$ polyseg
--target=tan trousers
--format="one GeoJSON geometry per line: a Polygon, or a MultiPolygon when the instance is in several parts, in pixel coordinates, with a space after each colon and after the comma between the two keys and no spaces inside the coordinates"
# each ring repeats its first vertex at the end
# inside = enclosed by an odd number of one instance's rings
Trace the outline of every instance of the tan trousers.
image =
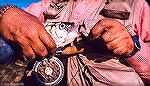
{"type": "Polygon", "coordinates": [[[141,79],[138,75],[134,70],[133,68],[129,67],[126,66],[120,63],[116,58],[112,58],[108,60],[100,62],[94,62],[97,60],[89,60],[84,56],[81,54],[79,55],[73,56],[68,59],[68,71],[67,69],[68,86],[144,86],[144,85],[141,79]]]}

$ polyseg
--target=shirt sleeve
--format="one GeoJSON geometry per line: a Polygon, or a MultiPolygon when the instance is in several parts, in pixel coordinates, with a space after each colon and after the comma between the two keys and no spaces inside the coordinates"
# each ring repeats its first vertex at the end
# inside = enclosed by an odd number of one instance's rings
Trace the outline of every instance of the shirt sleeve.
{"type": "Polygon", "coordinates": [[[23,10],[37,17],[38,19],[39,17],[39,20],[43,22],[44,21],[44,17],[43,13],[49,4],[45,2],[44,1],[44,0],[40,1],[36,3],[33,3],[26,8],[22,8],[23,10]]]}
{"type": "Polygon", "coordinates": [[[140,39],[139,39],[141,47],[141,50],[138,52],[133,56],[127,59],[128,63],[135,69],[140,76],[144,82],[146,84],[150,84],[150,45],[149,47],[150,42],[148,42],[150,39],[150,16],[148,15],[150,15],[149,11],[150,13],[150,8],[146,2],[143,4],[139,3],[139,5],[138,5],[134,8],[139,7],[140,7],[140,10],[138,9],[135,10],[136,15],[135,16],[134,23],[134,27],[135,31],[138,35],[140,39]]]}

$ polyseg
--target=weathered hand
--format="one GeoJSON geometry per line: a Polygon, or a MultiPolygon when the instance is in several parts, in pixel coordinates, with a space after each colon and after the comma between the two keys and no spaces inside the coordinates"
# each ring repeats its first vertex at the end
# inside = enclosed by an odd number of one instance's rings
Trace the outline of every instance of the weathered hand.
{"type": "Polygon", "coordinates": [[[3,35],[5,39],[14,41],[18,42],[21,46],[23,50],[23,54],[28,58],[30,58],[34,59],[35,57],[35,53],[43,57],[47,55],[48,51],[47,53],[46,45],[54,54],[56,45],[55,43],[51,36],[48,34],[44,28],[43,24],[34,16],[18,8],[11,8],[7,10],[3,16],[0,22],[0,33],[3,35]]]}
{"type": "Polygon", "coordinates": [[[105,42],[107,47],[111,50],[117,55],[127,54],[132,52],[134,48],[134,44],[132,39],[131,36],[123,25],[116,20],[112,19],[103,19],[99,21],[91,31],[90,34],[94,40],[95,39],[96,39],[100,37],[101,36],[104,41],[105,42]]]}

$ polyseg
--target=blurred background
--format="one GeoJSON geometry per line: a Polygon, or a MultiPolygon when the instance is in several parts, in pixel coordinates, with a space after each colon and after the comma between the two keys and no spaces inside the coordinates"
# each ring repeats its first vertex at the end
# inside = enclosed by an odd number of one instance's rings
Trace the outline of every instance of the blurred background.
{"type": "Polygon", "coordinates": [[[41,1],[39,0],[0,0],[0,6],[7,5],[7,4],[16,5],[18,7],[23,8],[28,7],[31,3],[41,1]]]}

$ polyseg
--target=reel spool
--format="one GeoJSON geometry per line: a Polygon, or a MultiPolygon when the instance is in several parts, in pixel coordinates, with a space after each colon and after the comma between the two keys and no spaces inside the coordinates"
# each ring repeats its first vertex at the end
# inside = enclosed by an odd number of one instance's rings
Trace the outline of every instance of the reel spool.
{"type": "Polygon", "coordinates": [[[41,61],[40,62],[36,61],[33,68],[33,71],[36,72],[36,76],[41,83],[49,86],[56,86],[62,79],[64,75],[64,68],[63,64],[58,58],[53,56],[52,58],[46,58],[41,61]]]}

